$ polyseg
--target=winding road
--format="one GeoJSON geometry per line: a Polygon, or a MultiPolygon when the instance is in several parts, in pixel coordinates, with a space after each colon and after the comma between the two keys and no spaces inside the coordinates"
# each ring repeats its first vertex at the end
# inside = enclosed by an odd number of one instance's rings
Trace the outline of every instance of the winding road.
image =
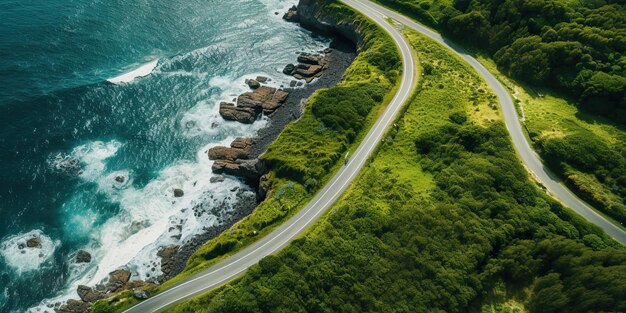
{"type": "Polygon", "coordinates": [[[626,245],[626,232],[596,212],[587,204],[576,196],[561,183],[560,179],[553,174],[542,162],[540,158],[532,148],[524,134],[514,103],[503,85],[499,82],[497,78],[472,56],[456,45],[444,39],[441,35],[418,23],[396,12],[368,1],[363,5],[369,9],[361,12],[371,17],[370,11],[376,14],[382,14],[400,23],[425,35],[449,48],[455,52],[474,68],[482,78],[486,81],[496,94],[500,103],[505,120],[506,126],[513,142],[516,151],[525,166],[532,174],[547,190],[553,197],[559,200],[566,206],[570,208],[590,222],[600,227],[610,236],[622,244],[626,245]]]}
{"type": "Polygon", "coordinates": [[[265,257],[278,251],[297,237],[332,205],[341,195],[354,179],[385,134],[387,129],[395,120],[402,106],[409,98],[415,84],[415,61],[410,47],[400,32],[392,27],[382,15],[368,9],[360,1],[350,0],[343,1],[358,10],[363,12],[389,32],[401,52],[403,64],[403,75],[397,93],[379,118],[372,127],[357,149],[351,156],[347,165],[341,168],[325,187],[313,198],[311,202],[285,223],[268,235],[227,259],[144,301],[125,311],[131,313],[159,312],[179,302],[207,291],[234,278],[265,257]]]}
{"type": "Polygon", "coordinates": [[[348,162],[312,200],[308,205],[274,231],[231,257],[130,308],[124,312],[131,313],[160,312],[182,301],[203,293],[224,283],[240,275],[263,258],[280,250],[303,232],[337,200],[354,179],[399,113],[403,105],[410,98],[415,82],[415,60],[409,44],[400,32],[387,22],[385,18],[390,18],[431,38],[455,51],[479,73],[495,91],[501,104],[507,128],[512,138],[516,150],[525,165],[536,178],[556,198],[591,222],[597,225],[622,244],[626,244],[626,233],[597,213],[563,186],[544,166],[524,136],[513,102],[503,86],[491,73],[474,58],[455,45],[448,42],[440,35],[400,14],[368,1],[353,0],[342,1],[367,16],[387,31],[392,37],[401,53],[403,64],[402,80],[396,94],[384,112],[372,127],[348,162]]]}

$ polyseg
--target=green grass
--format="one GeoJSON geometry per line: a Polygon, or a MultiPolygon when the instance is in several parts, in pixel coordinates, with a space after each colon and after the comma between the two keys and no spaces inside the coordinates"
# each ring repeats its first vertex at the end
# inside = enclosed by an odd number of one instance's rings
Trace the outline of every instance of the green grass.
{"type": "Polygon", "coordinates": [[[582,131],[591,133],[600,138],[608,144],[626,146],[626,128],[602,117],[590,114],[577,108],[571,100],[549,89],[532,88],[506,76],[499,71],[493,60],[480,54],[477,59],[491,71],[503,83],[513,96],[514,99],[521,101],[521,110],[526,119],[525,123],[536,135],[537,139],[556,137],[561,137],[573,133],[582,131]]]}
{"type": "Polygon", "coordinates": [[[493,94],[477,91],[485,85],[468,66],[441,46],[411,31],[409,37],[423,67],[434,65],[430,73],[425,73],[413,99],[374,157],[343,196],[307,233],[276,254],[266,257],[239,278],[221,287],[177,306],[171,312],[463,312],[471,311],[500,312],[618,311],[626,309],[622,286],[626,283],[626,252],[599,230],[546,196],[530,179],[516,157],[499,114],[490,104],[493,94]]]}

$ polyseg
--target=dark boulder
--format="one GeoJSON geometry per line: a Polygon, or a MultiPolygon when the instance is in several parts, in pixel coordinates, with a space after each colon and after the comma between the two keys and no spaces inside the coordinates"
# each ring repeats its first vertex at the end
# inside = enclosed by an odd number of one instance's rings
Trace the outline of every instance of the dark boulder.
{"type": "Polygon", "coordinates": [[[127,270],[123,269],[119,269],[109,273],[109,280],[105,287],[108,292],[116,292],[122,290],[122,288],[129,280],[131,276],[131,272],[127,270]]]}
{"type": "Polygon", "coordinates": [[[251,124],[256,120],[259,113],[255,108],[243,107],[239,107],[234,105],[233,103],[221,102],[220,105],[219,112],[222,117],[227,120],[236,121],[247,124],[251,124]]]}
{"type": "Polygon", "coordinates": [[[210,183],[214,183],[223,182],[225,179],[225,177],[220,175],[215,175],[210,178],[210,183]]]}
{"type": "Polygon", "coordinates": [[[212,169],[214,174],[224,174],[237,176],[242,177],[249,179],[259,179],[260,176],[263,175],[265,169],[263,163],[257,159],[251,160],[237,160],[233,161],[223,160],[216,160],[213,164],[212,169]]]}
{"type": "Polygon", "coordinates": [[[298,22],[299,18],[298,19],[297,8],[295,5],[288,9],[288,11],[283,15],[283,19],[290,22],[298,22]]]}
{"type": "Polygon", "coordinates": [[[81,300],[85,302],[90,302],[92,303],[101,299],[107,298],[105,294],[99,291],[95,290],[90,287],[83,285],[79,285],[77,289],[77,292],[81,300]]]}
{"type": "Polygon", "coordinates": [[[314,55],[307,53],[302,53],[298,56],[297,60],[300,64],[301,63],[313,65],[320,65],[323,61],[323,56],[318,55],[314,55]]]}
{"type": "Polygon", "coordinates": [[[144,290],[137,289],[133,289],[133,296],[138,299],[146,299],[150,296],[149,295],[148,291],[144,290]]]}
{"type": "Polygon", "coordinates": [[[89,303],[77,300],[71,299],[70,299],[63,305],[57,310],[57,313],[90,313],[92,305],[89,303]]]}
{"type": "Polygon", "coordinates": [[[271,175],[270,173],[266,173],[260,177],[259,183],[258,194],[260,200],[264,200],[269,192],[271,188],[271,184],[270,181],[271,175]]]}
{"type": "Polygon", "coordinates": [[[248,149],[231,148],[227,147],[220,146],[209,149],[208,154],[210,160],[228,160],[233,161],[237,159],[243,159],[248,158],[249,154],[248,149]]]}
{"type": "Polygon", "coordinates": [[[253,109],[257,111],[262,111],[263,113],[268,115],[272,113],[285,102],[288,95],[288,93],[282,90],[266,86],[262,86],[252,92],[247,92],[240,95],[237,99],[237,107],[249,109],[253,109]]]}
{"type": "Polygon", "coordinates": [[[34,236],[27,240],[26,245],[27,247],[32,248],[40,248],[42,247],[41,242],[41,238],[38,236],[34,236]]]}
{"type": "Polygon", "coordinates": [[[290,63],[285,66],[283,70],[283,73],[287,75],[292,75],[295,70],[295,65],[290,63]]]}
{"type": "Polygon", "coordinates": [[[169,246],[160,250],[157,254],[161,259],[161,270],[166,277],[170,277],[172,266],[175,265],[176,260],[175,257],[179,249],[179,246],[169,246]]]}
{"type": "Polygon", "coordinates": [[[303,67],[298,67],[296,70],[296,74],[298,74],[304,77],[312,77],[321,72],[323,68],[319,65],[309,65],[311,66],[303,67]]]}
{"type": "Polygon", "coordinates": [[[261,86],[259,82],[257,80],[253,79],[248,79],[246,82],[246,83],[250,88],[255,89],[259,88],[261,86]]]}
{"type": "Polygon", "coordinates": [[[76,256],[75,261],[77,263],[88,263],[91,261],[92,257],[90,253],[84,250],[79,250],[76,256]]]}

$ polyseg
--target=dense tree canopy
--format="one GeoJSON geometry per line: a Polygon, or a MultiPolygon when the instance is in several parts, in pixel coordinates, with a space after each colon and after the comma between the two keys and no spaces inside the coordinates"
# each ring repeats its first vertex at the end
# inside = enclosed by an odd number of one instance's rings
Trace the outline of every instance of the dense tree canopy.
{"type": "MultiPolygon", "coordinates": [[[[558,173],[566,176],[570,167],[576,170],[593,175],[602,185],[626,200],[626,153],[621,146],[609,146],[596,136],[589,133],[574,133],[561,138],[547,138],[539,141],[541,154],[551,167],[558,173]]],[[[584,186],[570,186],[578,191],[580,196],[622,224],[626,226],[626,205],[618,201],[612,204],[608,204],[600,198],[597,192],[586,191],[584,186]]],[[[572,183],[567,178],[565,182],[572,183]]]]}

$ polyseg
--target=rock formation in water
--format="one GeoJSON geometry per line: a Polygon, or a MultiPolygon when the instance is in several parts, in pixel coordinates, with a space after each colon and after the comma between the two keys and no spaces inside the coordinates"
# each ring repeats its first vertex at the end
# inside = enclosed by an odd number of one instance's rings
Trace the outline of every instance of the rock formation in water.
{"type": "Polygon", "coordinates": [[[237,121],[243,123],[253,123],[258,117],[262,113],[266,115],[270,115],[279,107],[284,103],[288,96],[288,93],[282,90],[266,86],[259,86],[251,92],[247,92],[240,95],[237,99],[236,103],[222,102],[220,103],[219,112],[222,117],[227,120],[237,121]]]}

